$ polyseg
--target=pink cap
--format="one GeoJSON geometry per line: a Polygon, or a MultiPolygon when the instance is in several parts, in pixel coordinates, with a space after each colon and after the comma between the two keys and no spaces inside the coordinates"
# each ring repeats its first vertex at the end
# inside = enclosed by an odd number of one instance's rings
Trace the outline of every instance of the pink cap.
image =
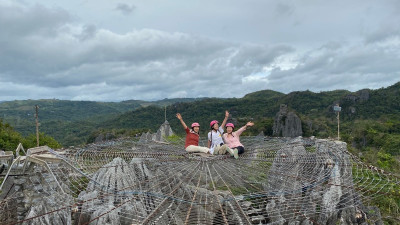
{"type": "Polygon", "coordinates": [[[192,123],[191,127],[193,128],[194,127],[200,127],[200,124],[196,122],[192,123]]]}
{"type": "Polygon", "coordinates": [[[217,120],[214,120],[210,122],[210,127],[213,127],[214,124],[219,123],[217,120]]]}
{"type": "Polygon", "coordinates": [[[230,127],[234,128],[234,124],[232,123],[228,123],[227,122],[226,127],[230,127]]]}

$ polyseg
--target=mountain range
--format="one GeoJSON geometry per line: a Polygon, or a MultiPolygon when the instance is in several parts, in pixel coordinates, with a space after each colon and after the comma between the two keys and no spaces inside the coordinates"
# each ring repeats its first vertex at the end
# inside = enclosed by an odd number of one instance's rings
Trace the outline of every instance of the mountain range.
{"type": "Polygon", "coordinates": [[[167,118],[176,134],[184,134],[179,122],[175,117],[176,112],[180,112],[187,124],[195,121],[201,123],[201,131],[204,133],[208,132],[208,122],[214,119],[222,121],[226,109],[230,112],[231,116],[230,120],[240,126],[251,120],[256,123],[255,127],[246,132],[249,135],[255,135],[262,132],[266,135],[272,135],[273,120],[281,104],[285,104],[301,118],[303,127],[303,136],[332,137],[336,136],[336,115],[333,109],[334,105],[338,104],[343,108],[339,118],[342,122],[344,139],[349,133],[354,132],[352,124],[359,123],[360,120],[371,121],[392,122],[391,132],[397,133],[396,126],[400,120],[400,82],[388,87],[374,90],[365,89],[354,92],[343,90],[338,90],[315,93],[310,91],[297,91],[286,94],[270,90],[266,90],[250,93],[241,98],[188,98],[166,99],[151,102],[151,101],[132,100],[120,102],[103,102],[59,100],[55,99],[6,101],[0,103],[0,118],[5,122],[10,124],[17,131],[25,135],[35,133],[35,105],[39,106],[40,131],[52,136],[64,146],[81,144],[89,142],[102,133],[111,133],[117,135],[135,134],[150,130],[154,132],[165,119],[165,109],[167,118]]]}

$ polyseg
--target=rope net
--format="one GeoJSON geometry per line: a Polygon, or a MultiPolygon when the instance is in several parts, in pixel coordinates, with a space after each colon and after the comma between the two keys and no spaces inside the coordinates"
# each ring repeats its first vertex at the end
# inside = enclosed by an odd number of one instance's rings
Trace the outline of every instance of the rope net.
{"type": "MultiPolygon", "coordinates": [[[[51,151],[60,161],[47,163],[51,172],[34,163],[30,163],[25,176],[17,176],[13,178],[15,186],[0,203],[1,218],[0,224],[289,224],[332,224],[336,221],[347,221],[351,224],[381,221],[381,216],[377,207],[369,204],[375,199],[400,197],[399,178],[380,169],[363,164],[359,159],[348,152],[345,142],[301,138],[291,139],[255,137],[242,137],[241,140],[245,147],[245,152],[237,160],[227,154],[215,156],[184,152],[182,139],[176,143],[140,143],[134,140],[124,139],[86,146],[82,148],[72,148],[61,151],[51,151]]],[[[394,203],[393,210],[399,210],[394,203]]]]}

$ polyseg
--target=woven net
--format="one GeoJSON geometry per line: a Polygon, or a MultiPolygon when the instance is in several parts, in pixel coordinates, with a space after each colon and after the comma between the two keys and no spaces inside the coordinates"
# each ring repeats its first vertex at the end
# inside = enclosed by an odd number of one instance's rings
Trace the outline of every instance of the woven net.
{"type": "MultiPolygon", "coordinates": [[[[128,139],[124,139],[60,151],[50,152],[62,161],[47,163],[53,176],[41,166],[31,163],[24,178],[14,177],[16,184],[21,178],[26,180],[22,186],[25,191],[14,191],[0,202],[0,209],[3,215],[2,224],[49,224],[53,223],[72,224],[291,224],[328,224],[338,221],[347,221],[351,224],[381,221],[381,216],[377,208],[369,203],[380,198],[398,198],[400,182],[398,176],[386,172],[378,168],[366,165],[347,151],[346,144],[342,142],[301,138],[291,139],[256,137],[242,137],[241,141],[247,150],[236,160],[228,154],[215,156],[184,152],[182,140],[172,143],[141,143],[128,139]],[[22,203],[26,206],[24,210],[20,209],[22,203]]],[[[400,210],[393,205],[393,210],[400,210]]]]}

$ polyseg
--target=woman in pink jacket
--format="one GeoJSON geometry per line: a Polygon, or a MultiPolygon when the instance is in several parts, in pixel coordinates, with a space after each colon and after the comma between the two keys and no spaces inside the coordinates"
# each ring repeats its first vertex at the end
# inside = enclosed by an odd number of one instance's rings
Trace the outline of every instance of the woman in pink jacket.
{"type": "Polygon", "coordinates": [[[240,154],[244,153],[244,148],[243,144],[240,143],[240,137],[241,133],[247,129],[247,127],[252,126],[255,124],[252,122],[247,122],[247,124],[239,129],[237,131],[233,132],[234,128],[234,124],[230,123],[226,124],[226,129],[227,133],[223,134],[223,135],[225,142],[229,147],[230,148],[234,150],[234,156],[237,160],[238,156],[238,154],[240,154]]]}

